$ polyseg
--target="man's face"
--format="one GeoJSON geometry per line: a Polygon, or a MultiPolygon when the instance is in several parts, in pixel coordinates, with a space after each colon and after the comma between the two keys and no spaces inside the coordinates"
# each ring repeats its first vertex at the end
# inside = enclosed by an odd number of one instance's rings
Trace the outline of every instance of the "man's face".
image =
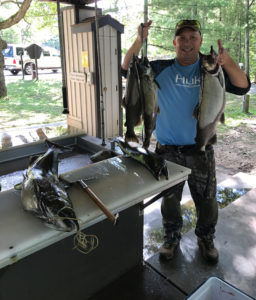
{"type": "Polygon", "coordinates": [[[192,64],[197,60],[199,51],[202,43],[202,38],[199,32],[189,28],[184,28],[179,34],[179,35],[174,38],[173,43],[173,44],[175,48],[178,62],[182,65],[185,65],[192,64]]]}

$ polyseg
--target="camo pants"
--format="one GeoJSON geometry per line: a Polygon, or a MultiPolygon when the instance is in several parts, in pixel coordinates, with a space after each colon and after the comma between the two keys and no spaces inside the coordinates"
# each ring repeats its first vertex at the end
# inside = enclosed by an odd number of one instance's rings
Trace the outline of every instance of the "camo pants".
{"type": "MultiPolygon", "coordinates": [[[[193,146],[164,146],[157,143],[156,152],[167,160],[189,168],[191,169],[191,175],[188,176],[188,183],[193,200],[195,204],[197,216],[197,221],[195,230],[195,234],[202,239],[211,240],[214,238],[215,228],[218,217],[218,207],[216,197],[216,178],[215,163],[214,150],[212,145],[207,145],[205,153],[201,154],[192,150],[193,146]]],[[[183,223],[181,212],[181,207],[180,202],[182,197],[182,193],[185,182],[183,182],[167,190],[167,194],[163,198],[161,207],[161,211],[163,219],[163,225],[165,233],[164,239],[168,244],[177,244],[181,238],[181,230],[183,223]]]]}

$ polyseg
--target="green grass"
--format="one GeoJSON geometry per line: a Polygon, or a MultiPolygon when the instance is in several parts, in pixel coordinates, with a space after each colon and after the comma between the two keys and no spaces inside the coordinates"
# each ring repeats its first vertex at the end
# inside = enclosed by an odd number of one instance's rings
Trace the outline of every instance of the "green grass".
{"type": "Polygon", "coordinates": [[[243,96],[238,96],[227,93],[226,92],[227,99],[227,103],[225,111],[225,113],[229,118],[236,119],[242,119],[255,118],[256,114],[256,95],[250,95],[249,111],[248,115],[247,113],[242,112],[242,108],[243,96]]]}
{"type": "Polygon", "coordinates": [[[6,99],[0,99],[0,113],[1,117],[0,130],[9,128],[20,127],[43,124],[62,121],[67,118],[62,113],[63,108],[62,103],[61,80],[50,80],[28,81],[19,80],[15,82],[11,82],[7,84],[8,98],[6,99]]]}
{"type": "Polygon", "coordinates": [[[249,112],[247,113],[242,112],[243,96],[231,95],[233,94],[226,93],[227,101],[225,111],[225,124],[223,124],[219,123],[218,128],[218,133],[225,132],[229,129],[235,128],[240,126],[240,125],[246,121],[249,122],[253,120],[256,120],[256,95],[254,95],[250,94],[249,108],[249,112]]]}

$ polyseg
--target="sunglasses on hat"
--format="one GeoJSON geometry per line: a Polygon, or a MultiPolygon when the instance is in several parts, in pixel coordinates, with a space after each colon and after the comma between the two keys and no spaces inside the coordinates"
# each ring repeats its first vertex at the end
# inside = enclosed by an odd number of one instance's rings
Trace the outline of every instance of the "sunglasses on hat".
{"type": "Polygon", "coordinates": [[[186,28],[191,28],[195,30],[200,32],[201,35],[201,25],[199,21],[195,20],[183,20],[179,21],[176,25],[175,30],[175,35],[177,35],[181,29],[186,28]]]}

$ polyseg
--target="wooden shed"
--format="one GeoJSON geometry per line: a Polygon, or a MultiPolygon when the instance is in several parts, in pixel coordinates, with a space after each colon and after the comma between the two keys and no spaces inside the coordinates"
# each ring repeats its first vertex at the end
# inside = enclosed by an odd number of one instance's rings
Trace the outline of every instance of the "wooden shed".
{"type": "Polygon", "coordinates": [[[68,125],[82,130],[87,134],[97,137],[102,137],[104,131],[104,137],[109,138],[117,136],[122,134],[122,111],[121,107],[122,87],[122,83],[120,71],[121,65],[121,34],[124,30],[124,26],[114,19],[109,15],[102,15],[98,16],[100,58],[102,78],[102,87],[103,93],[100,93],[100,79],[98,66],[96,30],[95,23],[94,10],[89,7],[84,7],[71,6],[62,9],[63,34],[65,66],[65,78],[67,90],[68,115],[67,120],[68,125]],[[103,102],[101,97],[103,95],[103,102]]]}

